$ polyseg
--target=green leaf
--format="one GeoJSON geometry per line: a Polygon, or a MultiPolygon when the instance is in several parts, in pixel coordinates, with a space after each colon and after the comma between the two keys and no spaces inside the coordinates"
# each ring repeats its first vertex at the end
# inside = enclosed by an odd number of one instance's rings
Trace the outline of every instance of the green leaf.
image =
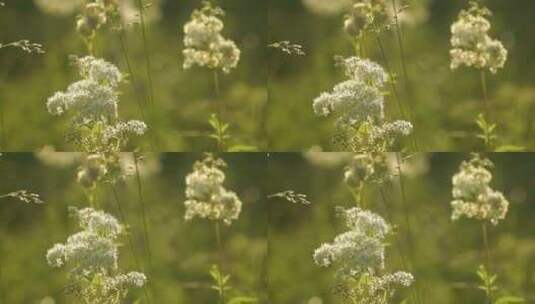
{"type": "Polygon", "coordinates": [[[519,303],[525,303],[525,299],[521,298],[522,297],[510,296],[503,296],[496,300],[495,304],[500,304],[519,303]]]}
{"type": "Polygon", "coordinates": [[[253,303],[257,303],[258,301],[258,299],[253,297],[247,297],[241,296],[239,297],[235,297],[231,299],[226,303],[229,304],[236,304],[253,303]]]}

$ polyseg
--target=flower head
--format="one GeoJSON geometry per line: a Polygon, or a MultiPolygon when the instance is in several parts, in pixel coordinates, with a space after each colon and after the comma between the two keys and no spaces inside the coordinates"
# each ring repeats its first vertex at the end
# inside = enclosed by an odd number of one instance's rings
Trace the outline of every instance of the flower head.
{"type": "Polygon", "coordinates": [[[474,67],[480,69],[488,68],[492,73],[496,73],[499,69],[503,68],[507,59],[508,52],[500,41],[493,39],[488,35],[491,25],[487,18],[491,14],[489,10],[479,6],[478,2],[472,1],[470,9],[461,11],[457,21],[452,24],[451,29],[451,41],[452,49],[450,50],[451,60],[451,69],[456,69],[461,66],[474,67]]]}
{"type": "Polygon", "coordinates": [[[456,220],[462,217],[473,218],[481,220],[489,220],[492,224],[497,225],[499,221],[505,218],[508,210],[509,203],[501,192],[493,190],[489,185],[492,179],[492,175],[490,171],[493,165],[490,160],[481,158],[476,154],[469,161],[465,161],[461,164],[459,172],[454,175],[452,179],[453,187],[452,191],[453,197],[451,204],[453,210],[452,219],[456,220]]]}
{"type": "Polygon", "coordinates": [[[227,74],[233,69],[237,67],[240,57],[240,51],[234,42],[225,38],[221,35],[224,25],[220,18],[224,13],[219,7],[213,7],[207,0],[201,9],[196,10],[191,14],[191,19],[184,27],[184,44],[186,48],[183,51],[184,61],[183,65],[184,69],[188,69],[196,65],[213,69],[220,69],[227,74]]]}
{"type": "Polygon", "coordinates": [[[222,220],[225,224],[230,225],[232,221],[238,219],[241,210],[242,202],[235,193],[224,188],[223,183],[225,179],[225,174],[221,169],[227,165],[221,160],[209,156],[202,161],[195,162],[194,171],[186,177],[186,200],[184,204],[186,208],[185,219],[190,220],[196,217],[214,220],[222,220]]]}

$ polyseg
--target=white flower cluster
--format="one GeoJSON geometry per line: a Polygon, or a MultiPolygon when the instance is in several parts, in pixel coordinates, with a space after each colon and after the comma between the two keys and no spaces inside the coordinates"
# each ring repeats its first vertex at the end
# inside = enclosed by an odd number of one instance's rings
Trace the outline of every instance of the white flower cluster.
{"type": "Polygon", "coordinates": [[[123,76],[119,69],[112,64],[101,59],[98,59],[91,56],[75,59],[82,79],[70,85],[65,92],[58,92],[48,99],[47,106],[49,112],[54,115],[63,115],[66,111],[71,110],[77,111],[76,119],[80,122],[86,122],[102,120],[111,121],[117,118],[117,110],[118,96],[117,87],[123,78],[123,76]]]}
{"type": "Polygon", "coordinates": [[[451,69],[456,69],[463,65],[480,69],[488,68],[492,73],[496,73],[499,69],[503,68],[507,59],[508,52],[500,41],[491,38],[488,33],[491,27],[490,22],[485,18],[491,14],[488,9],[479,7],[478,2],[472,2],[470,9],[461,11],[457,21],[451,27],[451,31],[452,35],[451,40],[452,49],[450,50],[451,60],[451,69]]]}
{"type": "Polygon", "coordinates": [[[124,233],[124,227],[112,216],[106,213],[89,208],[73,211],[82,230],[69,237],[65,244],[55,244],[47,253],[46,258],[49,265],[53,267],[60,267],[68,265],[70,269],[70,275],[78,295],[89,303],[120,303],[120,299],[125,297],[129,287],[142,287],[146,281],[145,275],[137,272],[132,272],[125,274],[120,273],[118,267],[118,237],[124,233]],[[106,299],[107,297],[117,302],[98,302],[98,299],[106,299]]]}
{"type": "Polygon", "coordinates": [[[337,15],[345,11],[351,6],[352,0],[302,0],[304,6],[313,13],[320,15],[328,16],[333,15],[337,15]]]}
{"type": "Polygon", "coordinates": [[[344,180],[347,185],[353,188],[359,188],[366,183],[381,183],[390,177],[389,167],[388,165],[386,153],[367,153],[365,154],[356,154],[349,165],[345,169],[344,176],[344,180]]]}
{"type": "Polygon", "coordinates": [[[341,210],[348,231],[337,236],[333,243],[325,243],[315,250],[313,257],[316,264],[322,267],[326,267],[337,264],[337,277],[343,281],[350,281],[352,284],[341,284],[344,290],[342,292],[343,296],[350,299],[349,303],[368,303],[387,304],[398,288],[410,286],[414,280],[413,276],[409,273],[403,272],[390,273],[379,275],[384,272],[385,258],[385,238],[391,233],[391,226],[381,217],[375,213],[357,208],[341,210]]]}
{"type": "Polygon", "coordinates": [[[343,213],[348,231],[339,235],[335,238],[333,243],[323,243],[314,253],[314,261],[319,266],[326,267],[334,264],[338,264],[337,275],[341,278],[348,278],[357,277],[365,273],[370,272],[374,273],[378,269],[383,269],[384,265],[385,245],[384,240],[391,228],[381,217],[371,212],[362,210],[358,208],[354,208],[343,211],[343,213]]]}
{"type": "Polygon", "coordinates": [[[118,121],[118,108],[119,96],[118,87],[125,77],[115,65],[100,59],[89,56],[75,59],[82,79],[70,85],[65,92],[56,92],[52,97],[48,98],[47,105],[49,113],[60,116],[70,110],[76,112],[73,122],[76,127],[86,126],[92,131],[83,138],[78,139],[81,146],[88,146],[84,149],[92,152],[102,150],[120,150],[122,145],[126,144],[130,135],[141,135],[145,133],[147,127],[144,122],[135,121],[122,122],[118,121]]]}
{"type": "Polygon", "coordinates": [[[357,150],[361,151],[378,150],[385,150],[394,143],[397,138],[409,135],[412,131],[412,123],[405,121],[386,122],[384,117],[385,87],[391,79],[380,65],[367,59],[363,59],[356,57],[352,57],[345,59],[338,59],[349,79],[335,86],[332,92],[323,93],[313,101],[314,112],[320,116],[328,116],[332,114],[337,116],[337,126],[354,130],[359,130],[359,135],[352,139],[357,150]]]}
{"type": "Polygon", "coordinates": [[[509,203],[501,192],[493,190],[489,185],[492,178],[492,174],[489,170],[493,165],[490,160],[480,158],[479,155],[474,155],[469,161],[465,161],[461,164],[459,172],[453,176],[452,180],[453,184],[452,194],[454,199],[451,203],[453,209],[452,216],[452,220],[457,220],[462,217],[473,218],[481,220],[489,220],[492,224],[497,225],[499,221],[504,219],[508,210],[509,203]]]}
{"type": "Polygon", "coordinates": [[[350,36],[359,37],[366,31],[372,31],[379,32],[388,27],[392,24],[392,15],[389,9],[389,7],[385,0],[353,0],[354,3],[345,18],[344,25],[344,29],[350,36]]]}
{"type": "Polygon", "coordinates": [[[240,57],[240,51],[236,45],[232,40],[226,39],[221,35],[224,25],[220,18],[225,13],[219,8],[214,8],[209,2],[205,2],[203,8],[194,11],[189,22],[184,25],[184,44],[186,48],[183,51],[184,61],[183,65],[184,69],[188,69],[195,65],[212,69],[220,69],[227,74],[233,69],[237,67],[240,57]]]}
{"type": "Polygon", "coordinates": [[[186,200],[184,204],[186,208],[185,219],[190,220],[196,217],[219,221],[220,220],[229,225],[239,217],[241,211],[242,203],[235,193],[224,188],[223,183],[225,179],[225,173],[220,169],[227,165],[221,160],[214,158],[210,155],[202,161],[199,161],[194,164],[194,171],[186,177],[186,200]]]}

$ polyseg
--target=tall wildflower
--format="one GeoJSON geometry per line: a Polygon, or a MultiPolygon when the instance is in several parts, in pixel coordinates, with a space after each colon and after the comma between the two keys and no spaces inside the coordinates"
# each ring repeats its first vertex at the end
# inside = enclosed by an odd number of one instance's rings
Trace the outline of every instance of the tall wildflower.
{"type": "Polygon", "coordinates": [[[190,220],[196,217],[217,221],[223,221],[226,225],[230,225],[232,221],[238,219],[241,211],[242,203],[235,192],[225,189],[223,185],[225,178],[225,173],[221,170],[227,165],[224,161],[209,155],[204,160],[196,162],[193,167],[193,172],[186,177],[186,200],[184,204],[186,208],[185,219],[190,220]]]}
{"type": "Polygon", "coordinates": [[[56,93],[47,100],[47,108],[50,114],[60,116],[69,111],[73,112],[72,128],[69,137],[77,146],[80,150],[89,152],[112,151],[120,151],[127,143],[131,135],[143,135],[147,127],[143,121],[133,120],[125,122],[119,120],[118,113],[119,92],[118,87],[125,77],[112,63],[90,56],[80,58],[76,58],[75,62],[79,70],[79,74],[82,79],[71,84],[66,91],[56,93]]]}
{"type": "Polygon", "coordinates": [[[507,58],[508,52],[500,41],[490,37],[488,33],[492,26],[486,17],[491,16],[491,12],[485,7],[480,7],[477,2],[472,1],[469,9],[461,11],[457,21],[452,24],[451,29],[452,36],[451,41],[452,49],[450,50],[451,60],[451,69],[454,70],[461,66],[474,67],[480,69],[488,69],[495,74],[499,69],[503,68],[507,58]]]}
{"type": "Polygon", "coordinates": [[[212,6],[209,1],[205,1],[202,8],[194,11],[191,16],[191,20],[184,26],[184,41],[185,48],[183,51],[184,61],[183,65],[184,69],[189,69],[194,66],[207,67],[215,70],[220,69],[227,74],[233,69],[237,67],[240,57],[240,51],[233,41],[223,37],[221,33],[224,27],[223,21],[219,18],[224,16],[224,12],[221,8],[212,6]]]}
{"type": "Polygon", "coordinates": [[[457,220],[462,217],[472,218],[484,221],[490,221],[493,225],[497,225],[499,221],[504,219],[508,210],[509,202],[501,192],[493,190],[489,185],[492,179],[492,174],[489,170],[494,166],[490,160],[482,158],[475,153],[470,160],[461,162],[459,172],[454,175],[452,179],[453,187],[452,191],[453,199],[451,205],[453,209],[452,216],[452,220],[457,220]]]}
{"type": "Polygon", "coordinates": [[[391,232],[391,226],[380,216],[372,212],[356,208],[340,210],[348,231],[337,236],[332,243],[323,243],[313,254],[314,263],[321,267],[336,267],[336,277],[339,283],[336,289],[337,294],[341,297],[343,303],[353,303],[362,304],[366,303],[387,304],[395,294],[396,290],[402,287],[409,287],[414,281],[412,274],[402,271],[391,273],[385,273],[385,239],[391,232]]]}
{"type": "Polygon", "coordinates": [[[68,267],[71,283],[67,290],[80,299],[82,303],[95,304],[119,304],[126,296],[130,288],[139,288],[144,286],[147,280],[146,276],[139,272],[131,272],[125,273],[121,272],[118,266],[119,246],[119,237],[125,233],[125,227],[118,222],[113,216],[90,208],[76,210],[72,211],[78,221],[81,231],[70,236],[65,243],[58,243],[48,250],[46,257],[48,264],[53,267],[68,267]]]}
{"type": "Polygon", "coordinates": [[[352,150],[360,152],[379,151],[387,151],[399,137],[406,136],[412,132],[412,125],[409,121],[400,120],[392,122],[386,121],[384,113],[385,91],[385,86],[392,80],[380,65],[367,59],[363,59],[356,57],[351,57],[346,59],[338,58],[339,63],[344,69],[347,80],[336,85],[332,92],[324,92],[312,102],[314,111],[318,116],[328,116],[333,115],[337,117],[336,124],[347,137],[342,140],[352,150]]]}

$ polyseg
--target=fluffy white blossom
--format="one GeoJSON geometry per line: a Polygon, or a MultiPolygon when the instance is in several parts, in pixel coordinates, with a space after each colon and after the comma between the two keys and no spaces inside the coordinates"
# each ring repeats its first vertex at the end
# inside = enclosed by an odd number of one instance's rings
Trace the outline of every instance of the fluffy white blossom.
{"type": "Polygon", "coordinates": [[[461,164],[459,172],[454,175],[452,179],[453,187],[452,191],[453,199],[451,203],[453,210],[451,219],[456,220],[462,217],[473,218],[481,220],[489,220],[492,224],[497,225],[499,221],[505,218],[508,210],[509,203],[501,192],[493,190],[489,185],[492,179],[492,175],[489,170],[494,165],[487,159],[481,159],[478,155],[474,155],[469,161],[465,161],[461,164]]]}
{"type": "Polygon", "coordinates": [[[384,269],[384,264],[385,244],[384,239],[390,230],[390,226],[379,216],[368,211],[365,211],[358,208],[354,208],[344,211],[343,213],[348,231],[337,236],[332,243],[323,243],[314,253],[314,260],[317,265],[325,267],[335,264],[337,265],[337,275],[342,278],[354,277],[366,272],[374,272],[379,269],[384,269]]]}
{"type": "Polygon", "coordinates": [[[240,51],[234,42],[223,37],[221,33],[224,27],[224,25],[220,18],[224,13],[221,9],[212,7],[209,2],[205,2],[203,8],[194,11],[189,22],[184,25],[184,41],[185,48],[183,51],[184,61],[183,65],[184,69],[188,69],[196,65],[213,69],[220,69],[227,74],[233,69],[237,67],[240,57],[240,51]]]}
{"type": "Polygon", "coordinates": [[[386,151],[400,138],[411,134],[413,127],[410,122],[401,120],[391,122],[385,121],[384,109],[386,84],[391,80],[387,72],[378,64],[367,59],[352,57],[344,59],[337,57],[338,63],[343,67],[345,74],[349,79],[336,85],[332,92],[324,92],[312,102],[314,111],[318,116],[328,116],[332,115],[337,117],[336,124],[340,129],[348,133],[344,143],[349,150],[361,152],[386,151]]]}
{"type": "Polygon", "coordinates": [[[474,67],[480,69],[488,68],[492,73],[496,73],[499,69],[503,68],[507,59],[508,52],[500,41],[491,38],[488,33],[491,27],[490,22],[485,18],[491,14],[488,9],[479,7],[478,2],[472,2],[470,9],[461,11],[457,21],[452,24],[451,29],[452,36],[451,41],[452,49],[450,50],[451,60],[451,69],[456,69],[461,66],[474,67]]]}
{"type": "Polygon", "coordinates": [[[313,107],[316,114],[320,116],[327,116],[332,114],[338,116],[337,123],[341,125],[352,125],[364,122],[369,119],[376,120],[382,120],[384,117],[384,96],[383,92],[385,83],[388,79],[388,75],[379,65],[368,60],[355,57],[345,59],[338,59],[344,70],[346,75],[349,79],[335,86],[332,92],[322,93],[319,97],[314,100],[313,107]]]}
{"type": "Polygon", "coordinates": [[[118,239],[124,232],[124,227],[111,215],[89,208],[73,210],[82,230],[70,236],[65,243],[56,244],[48,250],[46,257],[48,264],[53,267],[68,267],[72,283],[71,287],[85,303],[102,303],[119,304],[126,295],[129,287],[142,287],[147,280],[144,274],[137,272],[123,274],[119,271],[118,264],[119,244],[118,239]]]}
{"type": "Polygon", "coordinates": [[[372,212],[356,208],[340,210],[348,231],[337,236],[332,243],[323,243],[313,254],[314,262],[321,267],[335,266],[337,277],[341,282],[334,292],[343,297],[344,303],[357,303],[388,304],[390,299],[394,296],[396,290],[402,287],[409,287],[414,281],[412,274],[405,272],[385,273],[385,239],[391,232],[391,226],[380,216],[372,212]]]}
{"type": "Polygon", "coordinates": [[[241,201],[235,193],[224,188],[223,183],[225,179],[225,174],[221,169],[227,165],[222,160],[213,158],[212,156],[208,156],[207,158],[194,164],[194,171],[186,177],[186,200],[184,204],[186,208],[185,219],[190,220],[196,217],[213,220],[220,220],[229,225],[239,217],[242,205],[241,201]]]}
{"type": "Polygon", "coordinates": [[[124,76],[116,66],[104,60],[89,56],[76,58],[75,63],[78,68],[81,79],[73,83],[63,92],[57,92],[47,100],[47,108],[50,114],[60,116],[69,112],[73,112],[73,125],[78,132],[79,137],[75,139],[82,151],[95,152],[102,150],[109,151],[119,151],[127,142],[130,135],[141,135],[145,133],[147,127],[142,121],[134,121],[122,122],[118,120],[119,85],[124,80],[124,76]],[[84,132],[81,128],[90,129],[84,132]]]}

